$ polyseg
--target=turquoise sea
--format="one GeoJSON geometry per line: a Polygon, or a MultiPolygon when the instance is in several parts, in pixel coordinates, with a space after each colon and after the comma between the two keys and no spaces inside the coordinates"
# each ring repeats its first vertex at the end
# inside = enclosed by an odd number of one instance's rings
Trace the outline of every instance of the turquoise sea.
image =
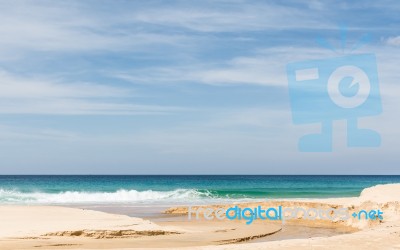
{"type": "Polygon", "coordinates": [[[255,199],[260,200],[282,198],[312,198],[335,197],[347,197],[358,196],[364,188],[386,183],[400,183],[400,176],[340,176],[272,175],[195,175],[191,176],[183,175],[151,175],[147,176],[121,175],[104,175],[98,176],[94,175],[60,176],[40,175],[30,176],[26,175],[10,176],[0,176],[0,204],[129,204],[133,205],[148,204],[174,204],[222,202],[236,200],[250,200],[255,199]]]}

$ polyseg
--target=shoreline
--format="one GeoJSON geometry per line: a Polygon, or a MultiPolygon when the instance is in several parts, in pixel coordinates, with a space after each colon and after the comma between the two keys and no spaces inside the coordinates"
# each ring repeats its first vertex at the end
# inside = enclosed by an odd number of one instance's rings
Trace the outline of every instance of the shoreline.
{"type": "MultiPolygon", "coordinates": [[[[255,221],[251,225],[247,225],[242,221],[219,221],[215,220],[187,221],[184,216],[187,215],[187,207],[176,207],[167,209],[165,219],[154,218],[150,220],[84,209],[55,206],[26,206],[4,205],[0,206],[0,248],[5,250],[10,249],[146,249],[166,248],[174,249],[183,247],[189,249],[307,249],[311,246],[315,249],[335,248],[337,241],[341,241],[341,249],[390,249],[390,247],[400,247],[400,184],[387,184],[364,189],[360,196],[356,198],[298,199],[294,200],[286,199],[262,202],[234,203],[240,207],[261,205],[267,207],[282,205],[286,207],[293,206],[299,206],[305,208],[337,208],[341,206],[348,208],[350,212],[362,210],[381,209],[384,213],[383,220],[358,220],[354,218],[345,221],[340,219],[331,221],[315,220],[305,220],[300,216],[286,221],[284,227],[277,222],[265,221],[255,221]],[[312,229],[314,233],[304,235],[305,229],[312,229]],[[174,220],[167,216],[176,216],[174,220]]],[[[206,206],[220,209],[228,204],[206,206]]]]}

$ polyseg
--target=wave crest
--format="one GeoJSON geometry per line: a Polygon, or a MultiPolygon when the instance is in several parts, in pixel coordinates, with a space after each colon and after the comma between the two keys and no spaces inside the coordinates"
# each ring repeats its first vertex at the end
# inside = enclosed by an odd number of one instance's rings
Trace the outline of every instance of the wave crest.
{"type": "Polygon", "coordinates": [[[27,193],[14,190],[6,190],[0,189],[0,203],[34,203],[45,204],[88,203],[131,203],[155,201],[159,202],[162,201],[170,202],[183,201],[192,201],[201,200],[205,198],[213,198],[213,195],[207,190],[203,191],[194,189],[178,189],[170,191],[159,191],[147,190],[143,191],[131,190],[126,190],[122,189],[114,192],[97,192],[75,191],[68,191],[57,193],[31,192],[27,193]]]}

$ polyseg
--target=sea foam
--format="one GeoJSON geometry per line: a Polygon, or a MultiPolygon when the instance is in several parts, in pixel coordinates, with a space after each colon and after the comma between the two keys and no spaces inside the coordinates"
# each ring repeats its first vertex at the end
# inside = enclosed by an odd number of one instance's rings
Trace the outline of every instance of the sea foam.
{"type": "Polygon", "coordinates": [[[97,192],[75,191],[68,191],[56,193],[32,192],[22,192],[15,190],[8,190],[0,189],[0,203],[26,203],[49,204],[62,204],[85,203],[129,203],[154,201],[159,202],[163,201],[167,202],[182,201],[195,201],[213,197],[209,191],[201,191],[194,189],[178,189],[170,191],[159,191],[147,190],[143,191],[131,190],[126,190],[122,189],[114,192],[97,192]]]}

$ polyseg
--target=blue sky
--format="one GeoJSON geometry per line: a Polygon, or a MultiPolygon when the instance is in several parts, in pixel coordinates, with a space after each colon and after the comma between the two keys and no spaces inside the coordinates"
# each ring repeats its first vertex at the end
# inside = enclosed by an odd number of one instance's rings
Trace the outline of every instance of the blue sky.
{"type": "Polygon", "coordinates": [[[400,135],[399,128],[400,87],[397,82],[400,77],[399,65],[400,55],[400,2],[391,1],[239,1],[0,1],[0,174],[317,174],[400,174],[398,153],[400,135]],[[378,67],[384,112],[379,116],[360,119],[360,125],[380,131],[383,145],[379,148],[350,149],[345,146],[345,122],[334,122],[334,153],[300,153],[297,149],[298,138],[306,133],[319,131],[319,124],[296,126],[292,124],[285,65],[296,61],[329,58],[349,54],[351,49],[365,34],[371,35],[370,43],[356,50],[357,53],[375,53],[378,60],[378,67]],[[338,50],[334,52],[317,45],[317,37],[325,38],[338,50]],[[346,47],[341,49],[341,34],[338,27],[345,25],[348,31],[346,47]]]}

